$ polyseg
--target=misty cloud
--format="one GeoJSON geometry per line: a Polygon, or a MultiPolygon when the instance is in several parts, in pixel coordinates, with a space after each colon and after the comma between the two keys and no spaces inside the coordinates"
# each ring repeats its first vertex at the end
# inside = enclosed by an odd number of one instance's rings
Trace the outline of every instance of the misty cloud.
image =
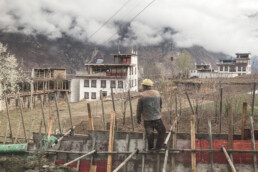
{"type": "Polygon", "coordinates": [[[258,0],[219,0],[215,1],[197,0],[157,0],[131,23],[127,23],[152,0],[131,0],[127,2],[126,0],[96,0],[92,1],[86,0],[14,0],[10,1],[6,0],[0,0],[0,30],[4,32],[17,32],[34,35],[41,34],[45,35],[51,39],[61,38],[63,34],[68,35],[82,41],[87,41],[95,43],[108,45],[108,41],[114,41],[118,39],[125,45],[154,45],[159,43],[166,39],[173,39],[179,47],[189,47],[195,45],[200,45],[211,51],[219,51],[233,55],[236,52],[249,52],[258,55],[258,51],[257,47],[258,43],[258,0]],[[127,3],[122,10],[98,32],[93,36],[91,36],[97,29],[125,3],[127,3]],[[121,30],[119,23],[124,24],[126,28],[121,30]],[[167,31],[165,28],[170,28],[176,32],[167,31]]]}

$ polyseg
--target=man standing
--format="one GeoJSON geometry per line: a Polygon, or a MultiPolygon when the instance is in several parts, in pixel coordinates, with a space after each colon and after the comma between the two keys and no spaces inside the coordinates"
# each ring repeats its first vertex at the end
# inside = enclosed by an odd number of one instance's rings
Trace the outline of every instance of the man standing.
{"type": "Polygon", "coordinates": [[[153,82],[149,79],[144,79],[142,83],[143,92],[142,92],[140,97],[138,101],[137,110],[137,123],[140,124],[142,118],[144,121],[144,127],[145,129],[148,142],[148,150],[157,150],[162,149],[164,144],[165,134],[166,130],[164,125],[161,119],[161,115],[160,115],[162,104],[162,100],[159,92],[155,90],[152,90],[153,82]],[[156,148],[154,149],[154,129],[156,129],[158,133],[156,148]]]}

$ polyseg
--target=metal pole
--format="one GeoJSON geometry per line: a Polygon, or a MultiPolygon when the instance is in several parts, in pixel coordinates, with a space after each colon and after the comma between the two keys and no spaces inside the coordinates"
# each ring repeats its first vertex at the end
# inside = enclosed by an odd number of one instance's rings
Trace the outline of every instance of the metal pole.
{"type": "Polygon", "coordinates": [[[75,159],[69,162],[64,164],[64,166],[68,166],[69,164],[73,164],[72,163],[77,161],[87,156],[94,154],[96,151],[97,150],[94,150],[90,152],[75,159]]]}
{"type": "Polygon", "coordinates": [[[70,120],[71,129],[73,126],[72,119],[72,115],[71,111],[70,106],[68,95],[68,92],[66,92],[66,97],[68,108],[68,109],[70,120]]]}
{"type": "MultiPolygon", "coordinates": [[[[255,142],[254,129],[253,122],[253,118],[254,117],[250,116],[250,124],[251,134],[252,146],[253,150],[256,150],[255,142]]],[[[253,161],[254,171],[258,171],[256,170],[257,166],[257,158],[255,152],[253,155],[253,161]]]]}
{"type": "Polygon", "coordinates": [[[252,114],[251,114],[253,117],[254,110],[255,96],[256,87],[256,83],[254,83],[253,86],[253,90],[252,103],[252,114]]]}
{"type": "Polygon", "coordinates": [[[104,130],[106,130],[106,126],[105,115],[104,108],[103,97],[102,90],[100,90],[100,96],[101,102],[102,112],[102,116],[103,122],[104,130]]]}
{"type": "MultiPolygon", "coordinates": [[[[169,149],[169,154],[177,154],[181,152],[181,153],[192,152],[223,152],[223,150],[221,149],[182,149],[178,148],[176,149],[169,149]]],[[[59,153],[77,154],[84,154],[88,152],[75,151],[71,151],[53,150],[49,150],[46,152],[59,153]]],[[[227,152],[232,153],[258,153],[258,150],[227,150],[227,152]]],[[[96,154],[108,154],[112,155],[117,154],[131,154],[131,152],[125,151],[118,152],[116,151],[107,152],[109,151],[102,151],[104,152],[99,152],[96,154]]],[[[163,151],[157,152],[139,151],[138,154],[146,154],[144,155],[151,154],[165,154],[165,152],[163,151]]],[[[20,139],[24,139],[22,138],[17,138],[20,139]]]]}
{"type": "MultiPolygon", "coordinates": [[[[230,103],[228,106],[228,111],[227,109],[228,115],[228,126],[229,124],[228,128],[229,126],[228,131],[228,147],[229,149],[233,149],[233,131],[234,133],[233,128],[233,119],[232,106],[230,103]]],[[[233,154],[230,153],[230,156],[233,163],[233,154]]]]}
{"type": "Polygon", "coordinates": [[[244,130],[246,123],[247,109],[247,104],[245,101],[243,104],[242,114],[242,118],[241,121],[242,119],[241,130],[241,140],[244,140],[244,130]]]}
{"type": "Polygon", "coordinates": [[[195,113],[191,103],[189,96],[187,92],[185,92],[186,95],[191,109],[192,110],[192,114],[196,114],[195,113]]]}
{"type": "Polygon", "coordinates": [[[168,143],[167,148],[165,152],[164,162],[162,172],[166,172],[167,163],[169,152],[169,145],[168,143]]]}
{"type": "Polygon", "coordinates": [[[5,99],[7,114],[8,120],[10,132],[10,137],[12,141],[13,144],[14,142],[14,141],[13,137],[11,124],[10,119],[9,111],[7,97],[5,93],[5,99]]]}
{"type": "Polygon", "coordinates": [[[43,105],[42,96],[40,96],[41,107],[42,115],[43,123],[45,131],[46,134],[47,132],[47,131],[45,119],[44,106],[43,105]]]}
{"type": "Polygon", "coordinates": [[[230,166],[232,171],[232,172],[236,172],[236,170],[233,163],[232,162],[227,152],[227,151],[223,145],[222,148],[222,149],[230,166]]]}
{"type": "Polygon", "coordinates": [[[128,92],[128,96],[130,107],[130,112],[131,116],[132,128],[134,132],[134,125],[133,112],[131,99],[130,90],[129,88],[128,92]]]}
{"type": "Polygon", "coordinates": [[[60,121],[60,117],[58,104],[57,97],[56,93],[54,94],[55,98],[55,102],[57,115],[59,128],[60,134],[62,134],[61,124],[60,121]]]}
{"type": "Polygon", "coordinates": [[[27,141],[26,132],[25,127],[23,115],[22,104],[20,100],[20,96],[18,93],[18,98],[20,110],[21,119],[23,127],[24,135],[26,143],[27,141]]]}
{"type": "Polygon", "coordinates": [[[176,127],[174,127],[177,121],[178,117],[176,117],[172,124],[172,125],[168,134],[165,140],[164,145],[166,146],[167,145],[170,138],[174,131],[174,128],[176,127]]]}
{"type": "MultiPolygon", "coordinates": [[[[142,155],[142,172],[144,172],[145,168],[145,155],[142,155]]],[[[147,134],[143,133],[143,140],[144,144],[143,148],[145,151],[146,147],[146,135],[147,134]]]]}
{"type": "MultiPolygon", "coordinates": [[[[212,133],[211,122],[209,119],[208,124],[209,141],[210,149],[213,149],[212,137],[212,133]]],[[[213,172],[214,161],[213,158],[213,154],[211,151],[210,156],[211,170],[211,172],[213,172]]]]}
{"type": "Polygon", "coordinates": [[[221,133],[222,128],[221,121],[222,123],[221,117],[222,119],[222,104],[223,92],[223,88],[220,88],[220,108],[219,121],[219,133],[221,133]]]}
{"type": "MultiPolygon", "coordinates": [[[[72,131],[76,128],[75,127],[74,125],[73,128],[72,128],[63,135],[63,136],[58,139],[57,143],[59,143],[64,137],[68,135],[72,132],[74,132],[72,131]]],[[[54,147],[56,144],[55,143],[50,147],[54,147]]]]}
{"type": "MultiPolygon", "coordinates": [[[[113,88],[111,88],[111,94],[112,100],[113,110],[116,114],[115,105],[113,92],[113,88]]],[[[118,129],[117,118],[115,114],[115,125],[117,131],[118,129]]]]}
{"type": "Polygon", "coordinates": [[[133,152],[120,164],[113,172],[117,172],[130,160],[134,155],[138,153],[139,150],[137,149],[133,152]]]}

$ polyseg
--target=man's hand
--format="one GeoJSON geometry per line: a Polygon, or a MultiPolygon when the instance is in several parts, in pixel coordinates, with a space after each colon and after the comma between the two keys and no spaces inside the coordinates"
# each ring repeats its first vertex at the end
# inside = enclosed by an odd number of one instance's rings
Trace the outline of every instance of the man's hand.
{"type": "Polygon", "coordinates": [[[141,120],[139,118],[137,121],[138,124],[141,124],[141,120]]]}

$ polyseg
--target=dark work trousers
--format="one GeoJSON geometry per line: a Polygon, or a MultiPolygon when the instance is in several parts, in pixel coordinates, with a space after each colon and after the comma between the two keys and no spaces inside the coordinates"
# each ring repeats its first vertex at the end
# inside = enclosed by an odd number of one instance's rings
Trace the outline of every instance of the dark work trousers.
{"type": "Polygon", "coordinates": [[[146,133],[146,136],[148,140],[148,148],[149,150],[153,148],[154,148],[154,129],[156,129],[158,133],[157,141],[156,145],[156,149],[158,149],[162,148],[164,143],[165,137],[166,128],[165,127],[161,119],[157,119],[159,120],[144,121],[144,125],[146,133]]]}

